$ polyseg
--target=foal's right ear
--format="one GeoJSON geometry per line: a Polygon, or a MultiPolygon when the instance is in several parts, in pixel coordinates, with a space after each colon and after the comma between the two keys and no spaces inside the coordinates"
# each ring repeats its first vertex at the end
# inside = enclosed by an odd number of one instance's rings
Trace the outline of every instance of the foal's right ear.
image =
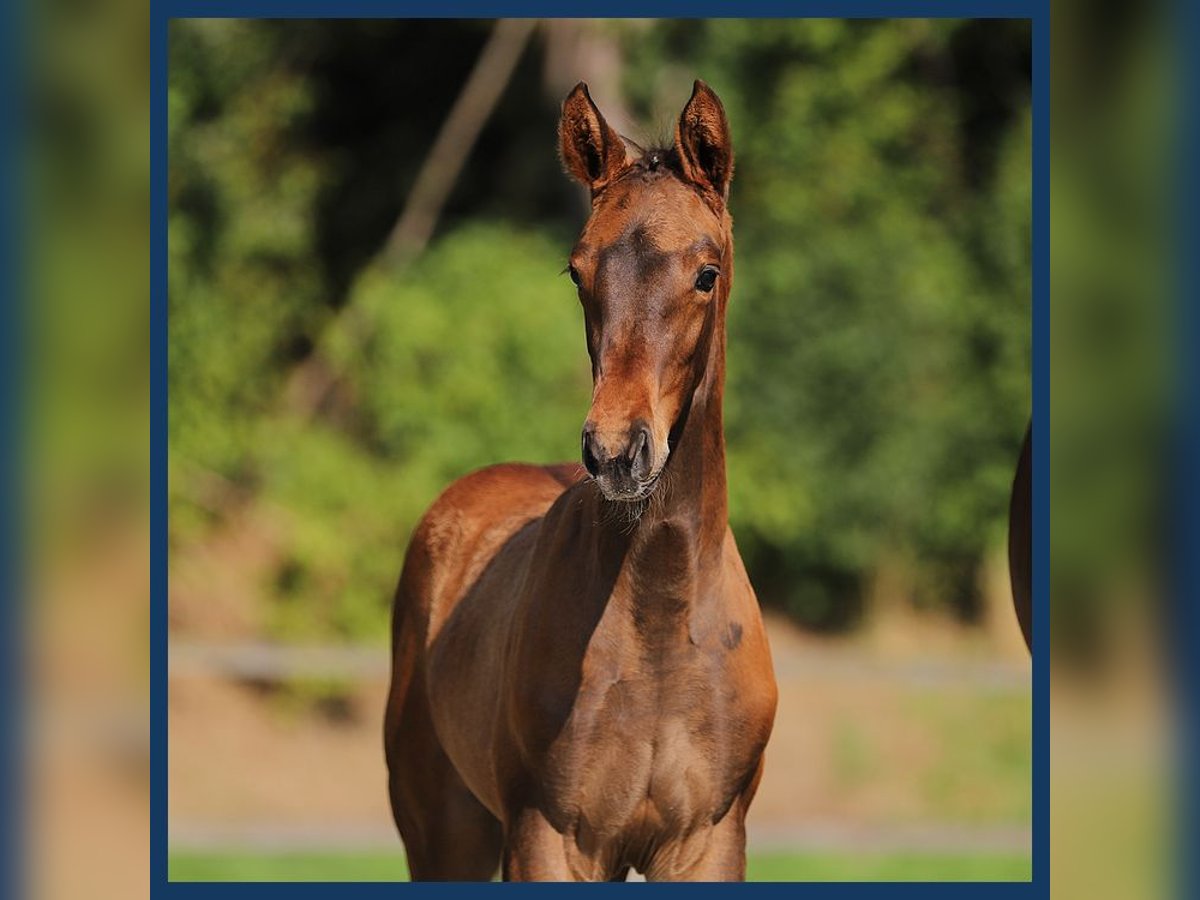
{"type": "Polygon", "coordinates": [[[564,166],[571,175],[590,188],[593,196],[606,186],[625,166],[627,153],[624,142],[613,128],[607,123],[590,97],[586,84],[582,81],[570,92],[563,105],[559,128],[560,151],[564,166]]]}
{"type": "Polygon", "coordinates": [[[682,113],[676,128],[676,144],[685,177],[694,183],[711,188],[723,201],[728,199],[729,187],[733,172],[733,152],[729,126],[723,106],[717,94],[701,80],[695,80],[693,93],[682,113]]]}

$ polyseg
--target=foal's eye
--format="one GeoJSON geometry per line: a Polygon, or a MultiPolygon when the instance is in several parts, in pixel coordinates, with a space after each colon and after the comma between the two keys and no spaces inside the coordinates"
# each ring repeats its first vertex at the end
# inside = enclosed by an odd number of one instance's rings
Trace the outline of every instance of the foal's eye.
{"type": "Polygon", "coordinates": [[[568,273],[571,280],[576,287],[579,287],[581,283],[581,279],[578,270],[572,265],[568,265],[568,273]]]}
{"type": "Polygon", "coordinates": [[[695,284],[696,289],[703,292],[708,292],[713,289],[719,273],[715,267],[707,266],[698,274],[695,284]]]}

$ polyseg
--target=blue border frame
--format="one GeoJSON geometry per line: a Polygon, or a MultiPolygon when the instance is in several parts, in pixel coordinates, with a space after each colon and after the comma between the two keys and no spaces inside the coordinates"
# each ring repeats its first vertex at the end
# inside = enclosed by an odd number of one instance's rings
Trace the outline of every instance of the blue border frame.
{"type": "MultiPolygon", "coordinates": [[[[778,896],[799,889],[811,895],[847,897],[969,897],[1049,898],[1049,456],[1049,56],[1050,24],[1048,0],[816,0],[790,3],[748,2],[739,5],[667,0],[576,4],[566,12],[560,0],[531,0],[494,4],[473,0],[388,4],[375,0],[151,0],[151,212],[151,417],[151,862],[151,898],[330,897],[394,897],[398,892],[443,895],[489,888],[470,885],[367,883],[320,883],[168,882],[167,807],[168,740],[167,397],[167,51],[169,19],[193,17],[240,18],[542,17],[643,17],[1020,18],[1032,20],[1033,142],[1032,262],[1033,576],[1034,632],[1033,662],[1033,815],[1032,878],[1031,882],[765,883],[726,886],[710,884],[656,884],[643,890],[700,891],[742,890],[778,896]]],[[[561,890],[563,885],[513,885],[499,890],[561,890]]],[[[629,887],[594,885],[584,890],[629,891],[629,887]]]]}
{"type": "Polygon", "coordinates": [[[168,692],[167,661],[169,634],[167,617],[168,601],[168,459],[167,274],[168,171],[167,148],[168,99],[167,87],[168,23],[166,4],[155,2],[151,6],[150,53],[151,152],[150,167],[151,196],[150,269],[151,304],[150,317],[150,586],[150,750],[151,754],[150,853],[150,892],[153,897],[165,895],[167,882],[168,692]]]}

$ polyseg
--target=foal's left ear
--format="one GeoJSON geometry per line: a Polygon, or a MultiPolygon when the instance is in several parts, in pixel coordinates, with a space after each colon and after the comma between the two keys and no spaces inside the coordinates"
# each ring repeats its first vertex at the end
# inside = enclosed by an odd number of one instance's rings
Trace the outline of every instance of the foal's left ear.
{"type": "Polygon", "coordinates": [[[695,80],[692,94],[680,117],[676,130],[675,141],[686,178],[696,183],[710,188],[718,194],[724,202],[727,198],[733,171],[733,153],[729,127],[721,101],[714,91],[701,80],[695,80]]]}

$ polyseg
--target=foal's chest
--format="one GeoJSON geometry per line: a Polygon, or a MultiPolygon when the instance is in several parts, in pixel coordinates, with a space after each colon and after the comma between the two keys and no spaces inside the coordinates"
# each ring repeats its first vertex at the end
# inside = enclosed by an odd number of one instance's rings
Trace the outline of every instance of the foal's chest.
{"type": "Polygon", "coordinates": [[[748,753],[729,740],[729,727],[737,718],[727,686],[713,680],[713,673],[698,665],[663,679],[635,675],[610,679],[599,678],[583,684],[572,714],[548,754],[549,800],[563,816],[579,819],[579,829],[596,839],[625,840],[691,831],[728,806],[752,764],[748,753]]]}

